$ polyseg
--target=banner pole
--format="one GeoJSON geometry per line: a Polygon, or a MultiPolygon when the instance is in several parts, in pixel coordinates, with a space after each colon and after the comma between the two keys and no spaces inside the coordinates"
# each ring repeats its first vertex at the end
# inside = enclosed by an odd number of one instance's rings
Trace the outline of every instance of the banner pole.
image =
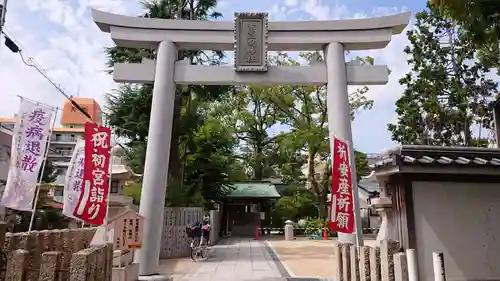
{"type": "Polygon", "coordinates": [[[352,143],[346,142],[348,146],[349,152],[350,167],[351,175],[352,195],[354,211],[355,221],[356,243],[358,247],[364,246],[364,241],[361,216],[359,192],[357,177],[356,157],[352,143]]]}
{"type": "MultiPolygon", "coordinates": [[[[105,233],[105,242],[107,243],[111,242],[109,240],[107,228],[109,221],[109,216],[110,198],[112,182],[112,176],[113,156],[113,147],[111,147],[110,150],[110,160],[108,170],[108,175],[109,173],[108,180],[108,188],[106,200],[106,213],[104,223],[105,233]]],[[[111,140],[110,142],[110,147],[111,145],[111,140]]]]}
{"type": "MultiPolygon", "coordinates": [[[[112,176],[113,156],[113,146],[111,142],[111,139],[112,135],[110,135],[110,151],[109,158],[110,156],[108,171],[108,188],[106,200],[106,213],[104,223],[104,233],[105,242],[108,243],[113,242],[109,240],[107,227],[109,222],[109,216],[110,198],[112,183],[112,176]]],[[[106,122],[108,126],[109,124],[108,120],[107,119],[106,122]]],[[[100,123],[103,123],[102,119],[100,123]]]]}
{"type": "Polygon", "coordinates": [[[48,154],[51,142],[53,131],[54,130],[57,119],[58,112],[58,108],[56,107],[51,110],[55,111],[54,118],[50,132],[47,137],[46,149],[44,155],[44,161],[42,164],[39,180],[38,179],[38,184],[35,186],[36,190],[31,217],[28,232],[31,232],[36,214],[36,209],[38,204],[38,200],[43,177],[44,170],[46,166],[48,154]]]}

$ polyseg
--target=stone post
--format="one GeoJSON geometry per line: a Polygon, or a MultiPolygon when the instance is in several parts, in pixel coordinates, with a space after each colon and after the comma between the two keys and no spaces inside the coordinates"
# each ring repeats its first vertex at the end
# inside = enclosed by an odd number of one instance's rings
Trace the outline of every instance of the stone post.
{"type": "Polygon", "coordinates": [[[433,252],[432,255],[433,261],[434,281],[446,281],[445,267],[444,260],[444,256],[442,252],[433,252]]]}
{"type": "Polygon", "coordinates": [[[360,281],[359,274],[359,264],[358,247],[354,245],[351,245],[350,248],[351,269],[351,281],[360,281]]]}
{"type": "Polygon", "coordinates": [[[405,253],[397,253],[393,255],[394,263],[394,269],[395,281],[409,281],[408,276],[408,266],[407,262],[406,255],[405,253]]]}
{"type": "Polygon", "coordinates": [[[381,269],[380,252],[380,248],[378,247],[373,247],[375,248],[370,248],[370,269],[371,281],[381,281],[381,269]]]}
{"type": "Polygon", "coordinates": [[[359,196],[356,176],[355,157],[353,150],[353,145],[350,110],[349,97],[347,86],[347,78],[344,48],[341,43],[334,42],[327,45],[324,51],[327,70],[327,104],[328,124],[330,144],[330,151],[334,151],[333,143],[334,137],[338,138],[349,143],[350,148],[349,157],[351,166],[353,199],[355,218],[355,226],[356,236],[350,234],[338,233],[338,241],[342,243],[351,243],[359,246],[363,246],[363,240],[361,218],[359,207],[359,196]]]}
{"type": "Polygon", "coordinates": [[[337,243],[334,248],[334,254],[336,259],[336,263],[334,280],[340,281],[344,281],[343,276],[343,262],[342,251],[343,245],[339,243],[337,243]]]}
{"type": "Polygon", "coordinates": [[[57,281],[57,270],[59,270],[61,266],[61,257],[62,257],[61,253],[53,251],[49,251],[51,252],[46,252],[42,254],[41,258],[40,267],[40,271],[38,280],[41,281],[57,281]]]}
{"type": "Polygon", "coordinates": [[[393,259],[394,255],[398,250],[398,242],[391,240],[381,240],[380,243],[380,250],[381,272],[381,277],[382,281],[395,281],[394,270],[394,261],[393,259]]]}
{"type": "Polygon", "coordinates": [[[7,262],[6,272],[6,276],[5,281],[14,281],[25,280],[26,270],[28,265],[29,259],[29,252],[23,249],[13,251],[12,256],[7,262]]]}
{"type": "Polygon", "coordinates": [[[95,249],[91,248],[87,248],[76,253],[72,254],[70,265],[69,274],[69,280],[73,280],[98,281],[94,279],[95,275],[93,271],[94,271],[95,265],[93,264],[95,261],[94,253],[95,249]]]}
{"type": "Polygon", "coordinates": [[[139,264],[139,274],[143,276],[152,276],[157,280],[162,280],[155,276],[158,272],[161,238],[163,229],[165,197],[168,173],[169,156],[172,130],[176,86],[174,80],[175,63],[177,56],[177,50],[174,43],[167,41],[163,41],[158,44],[154,87],[146,156],[144,171],[143,183],[140,208],[140,213],[144,218],[143,240],[142,247],[137,253],[137,257],[139,264]]]}
{"type": "Polygon", "coordinates": [[[285,239],[286,241],[290,241],[294,240],[294,229],[293,222],[289,220],[288,219],[285,223],[284,229],[285,239]]]}
{"type": "Polygon", "coordinates": [[[408,265],[408,271],[409,281],[419,281],[418,274],[418,268],[416,250],[414,249],[407,249],[406,252],[407,261],[408,265]]]}
{"type": "Polygon", "coordinates": [[[364,246],[363,246],[359,248],[359,269],[360,281],[371,281],[370,260],[370,247],[364,246]]]}
{"type": "Polygon", "coordinates": [[[347,243],[342,245],[341,256],[342,254],[342,265],[343,281],[351,281],[351,266],[350,251],[350,247],[352,244],[347,243]]]}

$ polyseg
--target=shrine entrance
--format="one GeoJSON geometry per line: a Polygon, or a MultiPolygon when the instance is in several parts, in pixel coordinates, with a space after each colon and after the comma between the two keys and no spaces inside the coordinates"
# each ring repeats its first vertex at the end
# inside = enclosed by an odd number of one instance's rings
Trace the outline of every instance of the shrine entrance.
{"type": "MultiPolygon", "coordinates": [[[[142,83],[153,83],[154,87],[140,210],[140,214],[145,218],[143,246],[138,254],[141,281],[157,274],[162,230],[158,223],[163,221],[164,211],[164,197],[166,190],[175,90],[177,85],[199,84],[204,85],[246,85],[250,84],[269,85],[283,84],[302,85],[306,84],[327,85],[328,128],[331,148],[333,144],[333,136],[352,144],[352,136],[347,85],[382,85],[387,83],[389,72],[387,66],[373,65],[361,65],[356,61],[345,63],[345,51],[354,50],[380,49],[386,47],[393,35],[401,33],[410,20],[410,13],[376,18],[329,21],[306,21],[268,22],[268,13],[237,13],[233,21],[170,20],[129,17],[93,10],[94,21],[103,32],[109,33],[118,47],[157,49],[157,61],[145,60],[137,64],[116,64],[113,73],[115,82],[142,83]],[[213,50],[234,51],[234,66],[191,65],[186,61],[177,61],[177,50],[213,50]],[[268,51],[319,51],[324,51],[324,61],[316,61],[307,66],[268,66],[267,57],[268,51]]],[[[357,184],[354,176],[352,183],[354,202],[358,201],[357,184]]],[[[353,241],[353,235],[339,235],[341,242],[353,241]]],[[[351,158],[352,173],[356,174],[353,156],[351,158]]],[[[351,146],[350,156],[354,154],[351,146]]],[[[356,219],[360,218],[358,209],[356,219]]],[[[156,276],[155,280],[163,280],[156,276]]]]}

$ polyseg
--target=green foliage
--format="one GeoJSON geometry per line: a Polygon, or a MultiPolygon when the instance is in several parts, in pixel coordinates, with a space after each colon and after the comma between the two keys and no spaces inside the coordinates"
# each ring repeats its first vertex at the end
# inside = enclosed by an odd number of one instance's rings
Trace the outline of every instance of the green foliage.
{"type": "Polygon", "coordinates": [[[498,43],[500,39],[500,2],[496,0],[432,0],[430,3],[431,7],[436,7],[448,17],[458,22],[466,35],[471,38],[471,42],[476,46],[469,46],[478,50],[477,56],[484,65],[491,68],[497,68],[497,74],[500,74],[499,65],[500,67],[500,47],[498,43]]]}
{"type": "Polygon", "coordinates": [[[370,174],[370,169],[368,163],[367,155],[364,153],[356,150],[354,151],[355,155],[355,162],[357,174],[357,180],[358,184],[360,180],[362,176],[366,176],[370,174]]]}
{"type": "Polygon", "coordinates": [[[315,234],[323,236],[323,233],[326,226],[326,228],[329,237],[336,237],[337,233],[328,229],[328,220],[326,220],[318,218],[308,217],[306,219],[305,234],[310,235],[315,234]]]}
{"type": "Polygon", "coordinates": [[[253,86],[239,87],[234,89],[233,94],[226,99],[220,102],[215,104],[215,109],[212,114],[216,118],[221,119],[224,125],[229,127],[234,128],[234,133],[239,143],[239,158],[244,160],[247,170],[248,177],[252,180],[262,181],[267,178],[279,176],[279,170],[280,156],[277,152],[277,139],[283,136],[279,134],[275,136],[269,135],[269,131],[272,127],[280,122],[280,117],[273,103],[266,98],[270,88],[262,86],[252,85],[253,86]]]}
{"type": "MultiPolygon", "coordinates": [[[[208,103],[223,99],[230,93],[230,86],[179,86],[176,90],[169,168],[169,176],[166,203],[173,206],[204,204],[207,200],[218,199],[231,189],[229,182],[243,178],[241,173],[243,169],[233,155],[235,142],[230,129],[210,119],[211,108],[208,103]]],[[[118,136],[128,139],[127,163],[136,173],[143,173],[152,99],[152,85],[123,85],[114,93],[107,95],[107,111],[110,124],[118,136]]],[[[205,19],[221,17],[220,13],[213,11],[218,1],[212,0],[189,1],[185,0],[173,1],[159,0],[144,2],[145,13],[143,17],[171,19],[205,19]]],[[[152,50],[114,47],[107,49],[108,63],[110,67],[119,62],[138,62],[145,58],[156,60],[156,55],[152,50]]],[[[223,54],[217,50],[210,53],[203,51],[179,51],[178,59],[188,59],[191,64],[220,64],[223,54]]],[[[139,186],[133,186],[131,193],[137,198],[139,186]]]]}
{"type": "Polygon", "coordinates": [[[406,47],[404,51],[409,55],[408,62],[411,66],[411,70],[398,82],[406,87],[402,96],[396,103],[398,118],[397,124],[388,124],[388,129],[392,134],[392,139],[402,144],[413,144],[469,146],[485,146],[489,142],[485,139],[475,139],[472,134],[473,123],[485,128],[491,128],[492,117],[488,110],[490,103],[494,100],[497,89],[497,83],[488,78],[489,69],[475,59],[476,51],[472,47],[470,38],[461,27],[453,21],[443,17],[438,10],[432,8],[416,14],[415,28],[407,33],[411,45],[406,47]],[[451,44],[443,45],[443,41],[447,41],[451,44]]]}
{"type": "Polygon", "coordinates": [[[281,219],[284,221],[289,219],[295,221],[302,217],[315,216],[318,214],[318,210],[315,201],[314,195],[307,190],[303,190],[299,191],[295,191],[291,196],[284,196],[277,200],[275,208],[276,217],[281,219]]]}
{"type": "Polygon", "coordinates": [[[126,185],[125,185],[123,189],[125,195],[129,197],[133,198],[133,203],[137,205],[140,203],[141,197],[142,184],[140,183],[130,183],[126,185]]]}
{"type": "Polygon", "coordinates": [[[430,3],[432,8],[440,8],[446,15],[459,22],[467,33],[469,34],[476,43],[483,44],[496,43],[497,46],[500,38],[500,2],[496,0],[431,0],[430,3]]]}
{"type": "MultiPolygon", "coordinates": [[[[288,177],[290,182],[303,182],[302,166],[307,163],[307,185],[315,196],[318,203],[321,217],[326,217],[327,197],[331,184],[330,176],[331,172],[329,139],[327,123],[326,90],[324,86],[305,85],[285,86],[279,86],[269,87],[265,93],[266,102],[275,106],[275,111],[281,123],[290,126],[292,131],[279,135],[276,139],[279,154],[284,160],[280,165],[282,177],[288,177]]],[[[359,110],[370,110],[374,102],[368,99],[366,95],[368,88],[364,87],[351,94],[349,98],[351,107],[351,116],[354,120],[355,113],[359,110]]],[[[277,57],[272,57],[272,63],[280,65],[291,66],[300,64],[283,53],[278,53],[277,57]]],[[[300,56],[307,61],[314,59],[322,60],[321,54],[318,52],[301,54],[300,56]]],[[[358,58],[362,64],[373,64],[373,58],[358,58]]]]}
{"type": "Polygon", "coordinates": [[[232,182],[244,180],[246,178],[242,167],[238,161],[234,156],[233,151],[237,144],[236,139],[232,137],[232,132],[223,127],[220,120],[208,118],[195,134],[187,141],[184,147],[183,155],[185,155],[184,180],[183,189],[195,191],[201,191],[202,197],[206,200],[215,200],[220,199],[229,193],[232,189],[232,182]]]}

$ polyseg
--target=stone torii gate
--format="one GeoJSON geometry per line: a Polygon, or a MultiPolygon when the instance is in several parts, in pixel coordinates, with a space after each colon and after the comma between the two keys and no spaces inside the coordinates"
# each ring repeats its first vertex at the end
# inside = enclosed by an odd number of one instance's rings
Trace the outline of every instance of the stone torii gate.
{"type": "MultiPolygon", "coordinates": [[[[328,125],[331,149],[334,135],[352,144],[352,135],[347,85],[382,85],[387,83],[389,72],[387,66],[361,65],[355,62],[346,63],[344,52],[350,50],[380,49],[386,47],[393,35],[401,33],[410,20],[410,13],[406,13],[376,18],[329,21],[308,21],[268,22],[266,13],[236,13],[234,21],[173,20],[138,18],[92,10],[94,21],[103,32],[109,33],[118,47],[157,49],[157,61],[145,60],[136,64],[115,64],[114,77],[115,82],[154,83],[152,106],[140,209],[140,213],[145,219],[143,246],[138,255],[141,280],[164,280],[168,279],[157,275],[164,213],[164,196],[166,192],[175,90],[176,85],[203,84],[234,85],[259,84],[263,85],[290,84],[296,85],[303,84],[327,85],[328,125]],[[191,65],[184,61],[177,61],[177,50],[234,50],[234,66],[191,65]],[[267,51],[311,51],[324,50],[324,62],[315,62],[308,66],[267,66],[267,51]]],[[[354,201],[358,202],[357,184],[355,176],[352,181],[354,201]]],[[[354,157],[351,157],[352,174],[356,175],[354,157]]],[[[357,225],[361,225],[358,207],[356,209],[357,225]]],[[[339,238],[345,240],[353,239],[351,235],[339,238]]],[[[350,154],[354,156],[351,145],[350,154]]]]}

